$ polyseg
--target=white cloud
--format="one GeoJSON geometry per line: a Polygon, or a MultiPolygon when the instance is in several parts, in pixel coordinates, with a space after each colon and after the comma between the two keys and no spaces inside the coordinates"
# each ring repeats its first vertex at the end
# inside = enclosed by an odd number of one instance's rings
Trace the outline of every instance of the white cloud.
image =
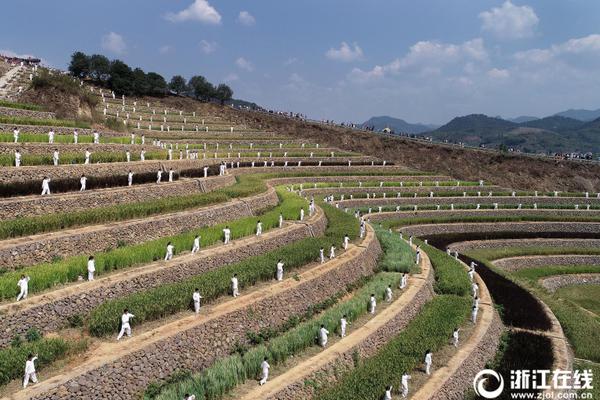
{"type": "Polygon", "coordinates": [[[201,40],[199,44],[200,46],[201,51],[206,54],[210,54],[216,51],[217,47],[218,47],[217,43],[213,41],[201,40]]]}
{"type": "Polygon", "coordinates": [[[348,77],[351,81],[364,82],[369,80],[382,78],[387,74],[396,74],[409,71],[418,73],[420,76],[424,76],[440,74],[443,67],[464,64],[468,70],[472,71],[476,70],[475,63],[485,63],[488,59],[488,54],[482,39],[478,38],[459,44],[449,44],[431,41],[420,41],[411,46],[408,53],[401,58],[397,58],[386,65],[377,65],[370,70],[366,71],[356,68],[351,71],[348,77]]]}
{"type": "Polygon", "coordinates": [[[283,65],[285,66],[289,66],[294,64],[298,62],[298,59],[295,57],[291,57],[284,61],[283,65]]]}
{"type": "Polygon", "coordinates": [[[239,76],[238,75],[234,73],[230,73],[222,80],[226,83],[228,83],[233,82],[239,80],[239,76]]]}
{"type": "Polygon", "coordinates": [[[537,64],[547,63],[551,61],[556,61],[559,57],[568,62],[572,62],[579,59],[575,58],[568,59],[568,57],[573,55],[582,56],[587,55],[589,56],[600,55],[600,34],[592,34],[579,38],[574,38],[562,43],[553,45],[545,49],[531,49],[515,53],[513,56],[515,60],[522,62],[537,64]]]}
{"type": "Polygon", "coordinates": [[[246,26],[251,26],[255,25],[256,21],[254,16],[253,16],[247,11],[241,11],[238,16],[238,22],[246,26]]]}
{"type": "Polygon", "coordinates": [[[113,53],[121,55],[125,53],[127,47],[125,42],[122,36],[114,32],[110,32],[102,37],[101,42],[103,49],[113,53]]]}
{"type": "Polygon", "coordinates": [[[236,64],[239,68],[250,72],[254,70],[254,67],[252,63],[244,58],[245,57],[239,57],[235,62],[236,64]]]}
{"type": "Polygon", "coordinates": [[[495,79],[506,79],[510,77],[510,73],[507,69],[503,69],[493,68],[487,72],[488,77],[495,79]]]}
{"type": "Polygon", "coordinates": [[[172,22],[195,21],[211,24],[220,24],[222,18],[218,11],[205,0],[194,0],[194,2],[187,8],[176,13],[170,13],[166,14],[165,18],[172,22]]]}
{"type": "Polygon", "coordinates": [[[546,49],[529,49],[531,50],[521,51],[514,54],[514,58],[518,61],[533,63],[545,63],[553,58],[553,51],[546,49]]]}
{"type": "Polygon", "coordinates": [[[168,45],[164,45],[159,48],[159,53],[161,54],[165,54],[169,53],[172,49],[172,46],[168,45]]]}
{"type": "Polygon", "coordinates": [[[500,7],[495,7],[488,11],[480,12],[479,17],[482,22],[482,29],[491,33],[500,38],[507,39],[515,39],[529,37],[533,35],[538,24],[539,19],[534,10],[529,6],[517,6],[513,4],[508,0],[500,7]]]}
{"type": "Polygon", "coordinates": [[[564,52],[576,54],[587,53],[600,53],[600,34],[592,34],[585,37],[579,38],[571,39],[561,45],[558,46],[555,50],[560,52],[564,52]]]}
{"type": "Polygon", "coordinates": [[[326,57],[332,60],[347,62],[358,60],[363,58],[363,52],[357,43],[353,43],[353,46],[348,45],[346,42],[342,42],[340,49],[331,48],[325,53],[326,57]]]}

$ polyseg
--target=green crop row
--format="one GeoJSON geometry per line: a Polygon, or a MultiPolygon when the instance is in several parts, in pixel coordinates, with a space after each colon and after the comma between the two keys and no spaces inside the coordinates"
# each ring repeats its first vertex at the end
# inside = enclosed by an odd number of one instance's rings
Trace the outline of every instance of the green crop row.
{"type": "Polygon", "coordinates": [[[341,316],[346,315],[348,322],[352,323],[367,312],[369,295],[375,292],[377,299],[384,299],[385,289],[388,285],[396,287],[401,279],[398,273],[383,272],[376,275],[367,283],[353,294],[351,299],[332,307],[308,321],[302,323],[288,331],[270,340],[266,344],[254,347],[249,350],[242,355],[236,354],[219,360],[209,368],[184,380],[166,388],[156,398],[161,400],[180,399],[187,393],[194,393],[197,400],[214,400],[222,398],[229,390],[249,379],[253,379],[259,374],[261,361],[267,357],[271,366],[277,365],[315,345],[315,337],[322,323],[331,332],[339,333],[339,323],[341,316]]]}
{"type": "MultiPolygon", "coordinates": [[[[466,196],[463,193],[463,191],[434,191],[434,197],[430,197],[430,193],[425,191],[416,193],[418,198],[429,198],[433,203],[438,198],[463,198],[467,196],[471,198],[475,198],[480,199],[480,202],[493,202],[494,200],[488,197],[488,192],[481,191],[481,196],[478,196],[479,191],[465,190],[466,196]]],[[[504,197],[516,200],[523,197],[527,197],[526,201],[538,199],[539,202],[543,202],[547,198],[540,195],[537,197],[533,196],[533,193],[529,194],[521,193],[516,193],[513,198],[512,192],[496,192],[492,191],[492,196],[497,197],[504,197]]],[[[334,200],[340,200],[343,194],[345,199],[349,201],[351,194],[353,199],[367,199],[367,195],[372,195],[368,188],[363,188],[365,192],[355,193],[335,193],[334,200]]],[[[597,201],[596,197],[585,198],[585,193],[560,193],[558,197],[579,198],[583,201],[597,201]]],[[[398,197],[398,192],[376,192],[376,199],[383,199],[385,193],[385,198],[392,200],[398,197]]],[[[415,198],[415,192],[400,192],[400,198],[415,198]]],[[[305,187],[306,190],[311,187],[305,187]]],[[[555,196],[546,196],[553,198],[555,196]]]]}
{"type": "MultiPolygon", "coordinates": [[[[191,230],[181,234],[150,241],[135,245],[126,246],[94,254],[96,265],[96,277],[107,273],[162,259],[164,256],[167,243],[171,242],[175,247],[174,255],[190,249],[196,234],[201,235],[201,246],[205,247],[216,243],[222,239],[222,230],[227,224],[232,231],[232,239],[236,239],[254,234],[258,219],[263,223],[263,233],[277,226],[280,212],[286,220],[295,220],[299,217],[300,208],[305,207],[307,202],[294,194],[278,188],[277,192],[280,199],[280,205],[258,216],[247,217],[208,227],[191,230]]],[[[16,294],[16,283],[22,274],[28,275],[31,279],[29,286],[30,293],[37,293],[55,286],[78,280],[79,276],[85,276],[87,265],[87,255],[81,255],[54,262],[32,266],[0,275],[0,300],[12,299],[16,294]]]]}
{"type": "Polygon", "coordinates": [[[49,364],[70,354],[74,354],[82,352],[87,348],[87,341],[83,340],[77,341],[70,341],[60,338],[49,338],[39,340],[0,350],[0,386],[4,385],[14,379],[22,378],[26,360],[29,354],[37,354],[38,358],[35,363],[37,369],[42,369],[49,364]]]}
{"type": "MultiPolygon", "coordinates": [[[[101,163],[127,162],[125,151],[117,152],[93,152],[93,147],[91,147],[92,153],[90,159],[90,164],[101,163]]],[[[53,157],[52,152],[49,148],[47,155],[32,155],[24,154],[21,159],[23,166],[53,165],[53,157]]],[[[71,164],[83,164],[85,160],[84,150],[80,153],[60,153],[60,165],[71,164]]],[[[168,156],[166,151],[147,151],[145,155],[146,160],[167,160],[168,156]]],[[[14,154],[4,154],[0,156],[0,166],[15,166],[15,161],[14,154]]],[[[140,154],[137,152],[133,152],[131,155],[131,161],[140,161],[140,154]]]]}
{"type": "Polygon", "coordinates": [[[472,249],[467,251],[466,254],[473,258],[491,260],[511,257],[524,256],[549,255],[559,255],[563,254],[578,255],[596,255],[600,254],[600,248],[588,247],[560,246],[546,246],[542,245],[530,246],[525,240],[522,247],[510,246],[496,249],[492,248],[488,249],[472,249]]]}
{"type": "MultiPolygon", "coordinates": [[[[304,189],[321,188],[357,188],[361,187],[358,182],[354,181],[355,182],[324,182],[304,184],[304,189]],[[341,183],[344,186],[340,186],[341,183]]],[[[381,182],[369,180],[362,182],[362,188],[393,187],[400,187],[400,181],[383,181],[383,186],[381,186],[381,182]]],[[[407,181],[402,183],[403,187],[436,187],[436,181],[424,181],[420,182],[414,181],[407,181]]],[[[442,180],[438,182],[440,187],[456,186],[456,180],[442,180]]],[[[478,186],[479,182],[459,181],[461,186],[478,186]]],[[[292,186],[296,190],[300,189],[299,183],[292,186]]],[[[482,188],[483,191],[486,188],[482,188]]]]}
{"type": "Polygon", "coordinates": [[[90,129],[90,124],[87,122],[75,120],[47,119],[42,119],[27,117],[20,117],[0,116],[0,124],[19,125],[51,126],[62,127],[69,127],[86,129],[90,129]]]}
{"type": "Polygon", "coordinates": [[[0,100],[0,107],[4,107],[8,108],[19,109],[34,111],[43,111],[43,107],[33,104],[21,103],[4,100],[0,100]]]}
{"type": "Polygon", "coordinates": [[[434,288],[437,293],[449,294],[453,294],[461,296],[467,296],[470,292],[471,284],[463,264],[446,253],[432,246],[425,244],[419,240],[415,241],[421,245],[421,247],[428,255],[435,273],[435,281],[434,288]]]}
{"type": "Polygon", "coordinates": [[[426,350],[436,351],[448,343],[454,328],[461,325],[466,319],[469,313],[470,303],[469,298],[450,295],[441,295],[436,297],[424,306],[421,311],[403,331],[392,339],[373,356],[360,362],[358,366],[348,373],[344,375],[332,386],[319,389],[315,398],[321,400],[377,400],[381,399],[386,387],[390,385],[397,386],[403,373],[411,371],[423,361],[426,350]]]}
{"type": "MultiPolygon", "coordinates": [[[[48,136],[45,134],[40,134],[26,133],[20,132],[18,143],[48,143],[48,136]]],[[[113,144],[130,144],[130,137],[124,136],[100,136],[100,143],[113,144]]],[[[74,143],[73,134],[55,134],[54,141],[57,144],[69,144],[74,143]]],[[[78,143],[82,144],[89,143],[93,143],[93,135],[86,135],[78,134],[78,143]]],[[[0,142],[4,142],[13,143],[14,141],[13,133],[0,133],[0,142]]],[[[141,139],[137,136],[134,143],[141,144],[141,139]]]]}
{"type": "Polygon", "coordinates": [[[136,317],[132,323],[137,324],[158,319],[188,309],[190,305],[190,295],[195,288],[199,288],[205,300],[209,302],[227,293],[230,287],[230,277],[237,272],[240,287],[243,288],[274,277],[274,267],[279,259],[284,260],[288,272],[317,259],[320,248],[340,244],[345,233],[349,234],[350,238],[355,238],[358,232],[357,219],[327,205],[322,205],[329,221],[325,237],[304,239],[259,256],[255,256],[234,264],[227,265],[180,282],[161,286],[141,292],[135,293],[123,298],[107,301],[93,310],[87,320],[91,335],[100,336],[116,332],[119,325],[118,317],[124,308],[128,308],[136,317]]]}
{"type": "Polygon", "coordinates": [[[415,262],[415,253],[409,245],[408,243],[400,239],[397,233],[392,233],[380,227],[374,227],[378,239],[384,252],[383,257],[379,264],[379,268],[384,271],[407,272],[417,273],[419,269],[415,262]]]}

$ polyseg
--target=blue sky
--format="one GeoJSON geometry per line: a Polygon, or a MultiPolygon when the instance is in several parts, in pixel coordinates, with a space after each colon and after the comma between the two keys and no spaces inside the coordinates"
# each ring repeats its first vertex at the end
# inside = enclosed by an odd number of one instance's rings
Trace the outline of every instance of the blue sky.
{"type": "Polygon", "coordinates": [[[51,1],[12,0],[4,2],[0,32],[0,53],[35,54],[58,68],[66,68],[71,52],[100,53],[166,76],[203,74],[213,82],[228,82],[237,96],[271,108],[303,112],[312,117],[361,122],[374,115],[389,115],[415,122],[443,123],[455,116],[476,113],[507,116],[528,115],[543,116],[569,108],[600,108],[600,1],[588,0],[412,0],[307,0],[300,2],[265,0],[159,0],[95,1],[55,0],[51,1]]]}

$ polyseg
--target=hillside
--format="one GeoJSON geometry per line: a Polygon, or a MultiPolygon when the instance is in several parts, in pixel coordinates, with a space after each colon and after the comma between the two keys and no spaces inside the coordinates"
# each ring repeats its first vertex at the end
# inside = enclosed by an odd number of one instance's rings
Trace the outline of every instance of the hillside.
{"type": "Polygon", "coordinates": [[[565,111],[557,113],[555,115],[579,120],[582,121],[591,121],[600,118],[600,109],[595,110],[577,109],[570,109],[565,111]]]}
{"type": "Polygon", "coordinates": [[[388,128],[397,133],[402,133],[417,134],[435,129],[437,126],[428,124],[412,123],[406,122],[405,120],[386,116],[379,116],[377,117],[373,117],[363,123],[363,126],[374,127],[374,131],[380,131],[386,128],[388,128]]]}
{"type": "Polygon", "coordinates": [[[530,116],[518,116],[520,117],[512,118],[504,118],[507,120],[511,122],[518,123],[522,123],[536,120],[540,119],[538,117],[530,116]]]}

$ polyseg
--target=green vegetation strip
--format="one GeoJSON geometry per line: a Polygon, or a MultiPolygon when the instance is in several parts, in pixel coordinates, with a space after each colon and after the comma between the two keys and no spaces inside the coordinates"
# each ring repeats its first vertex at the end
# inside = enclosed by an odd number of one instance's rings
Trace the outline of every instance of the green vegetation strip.
{"type": "Polygon", "coordinates": [[[600,285],[596,284],[587,284],[583,285],[575,284],[573,285],[566,286],[559,288],[556,292],[556,296],[560,298],[578,305],[582,308],[587,310],[597,315],[600,322],[600,285]]]}
{"type": "Polygon", "coordinates": [[[27,117],[20,117],[0,116],[0,124],[19,125],[51,126],[58,127],[69,127],[76,128],[89,129],[90,125],[88,122],[71,120],[51,119],[42,119],[27,117]]]}
{"type": "Polygon", "coordinates": [[[182,381],[164,388],[156,398],[161,400],[180,399],[187,393],[194,393],[197,400],[205,399],[210,400],[220,399],[229,391],[249,379],[253,379],[259,374],[261,361],[267,357],[271,366],[281,364],[309,348],[317,345],[315,337],[322,323],[331,332],[339,333],[339,323],[341,316],[346,315],[348,322],[352,323],[368,311],[368,300],[371,293],[375,293],[378,299],[383,300],[385,296],[385,288],[389,285],[396,287],[399,283],[400,277],[399,273],[381,272],[353,294],[351,299],[332,307],[314,318],[298,325],[292,329],[270,340],[266,343],[252,348],[239,354],[235,354],[217,361],[209,368],[182,381]]]}
{"type": "Polygon", "coordinates": [[[238,263],[227,265],[181,282],[161,286],[118,299],[110,300],[95,308],[91,313],[87,321],[90,333],[95,336],[101,336],[116,332],[119,326],[118,315],[127,307],[136,317],[132,323],[137,324],[155,320],[190,308],[190,294],[198,287],[205,300],[209,302],[227,293],[230,288],[230,277],[237,272],[241,289],[257,282],[272,279],[274,275],[274,268],[279,259],[285,260],[287,273],[317,259],[321,247],[327,248],[333,244],[339,245],[344,235],[348,234],[352,240],[358,236],[358,224],[355,218],[328,205],[322,205],[328,220],[328,227],[323,237],[305,239],[259,256],[251,257],[238,263]]]}
{"type": "Polygon", "coordinates": [[[466,319],[469,313],[470,303],[469,298],[450,295],[440,295],[425,305],[421,311],[413,320],[404,331],[392,339],[374,356],[363,361],[353,370],[340,378],[333,386],[319,390],[316,398],[320,400],[371,400],[377,400],[381,399],[387,385],[399,383],[403,372],[412,370],[422,363],[426,349],[434,352],[447,344],[454,328],[461,325],[466,319]]]}
{"type": "MultiPolygon", "coordinates": [[[[357,188],[361,187],[366,189],[380,187],[400,187],[401,181],[384,181],[382,182],[370,180],[362,182],[362,186],[360,186],[359,182],[325,182],[311,183],[307,186],[305,183],[302,189],[325,188],[357,188]]],[[[414,181],[408,181],[406,182],[402,182],[403,187],[436,187],[436,182],[434,181],[424,181],[420,182],[414,181]]],[[[440,187],[456,186],[456,180],[444,180],[437,182],[440,187]]],[[[477,182],[459,181],[461,186],[476,186],[480,184],[477,182]]],[[[300,190],[300,185],[296,184],[292,186],[296,190],[300,190]]],[[[483,191],[486,188],[482,188],[483,191]]]]}
{"type": "Polygon", "coordinates": [[[390,219],[382,222],[383,227],[395,229],[402,226],[424,224],[463,223],[473,223],[486,222],[490,223],[511,222],[600,222],[600,216],[585,215],[583,211],[581,216],[568,216],[546,215],[530,215],[500,216],[460,216],[438,217],[418,217],[402,219],[390,219]]]}
{"type": "Polygon", "coordinates": [[[460,296],[467,296],[470,292],[471,284],[465,269],[462,263],[440,250],[432,246],[425,244],[419,240],[415,240],[428,255],[435,272],[435,283],[434,288],[437,293],[448,294],[454,294],[460,296]]]}
{"type": "MultiPolygon", "coordinates": [[[[462,198],[467,196],[474,198],[480,199],[480,202],[494,201],[488,197],[489,192],[483,189],[480,191],[467,190],[463,191],[434,191],[434,197],[430,197],[430,193],[425,191],[417,193],[417,198],[429,198],[433,203],[438,198],[462,198]],[[466,196],[462,193],[466,193],[466,196]]],[[[548,198],[540,196],[536,197],[532,194],[516,193],[513,198],[512,192],[498,191],[492,191],[492,197],[503,197],[512,199],[516,201],[523,197],[528,197],[524,200],[531,200],[538,199],[535,201],[543,202],[548,198]]],[[[596,198],[585,198],[585,193],[561,193],[557,198],[563,197],[572,198],[585,202],[589,201],[593,202],[599,200],[596,198]]],[[[349,200],[351,194],[354,199],[367,199],[367,195],[371,195],[367,186],[363,192],[355,193],[348,193],[344,194],[345,200],[349,200]]],[[[398,191],[390,192],[380,192],[376,193],[376,199],[380,199],[384,198],[392,200],[398,196],[398,191]]],[[[414,192],[400,192],[400,198],[415,198],[414,192]]],[[[340,200],[342,193],[336,193],[333,200],[340,200]]],[[[432,189],[431,184],[423,186],[426,189],[432,189]]],[[[310,187],[305,187],[305,189],[310,189],[310,187]]],[[[556,196],[546,196],[554,198],[556,196]]]]}
{"type": "MultiPolygon", "coordinates": [[[[232,232],[232,240],[254,235],[258,219],[263,223],[263,233],[277,226],[280,212],[286,220],[296,220],[299,216],[300,208],[306,207],[307,202],[296,195],[277,187],[277,192],[280,199],[280,205],[258,216],[247,217],[205,228],[191,230],[181,234],[150,241],[135,245],[125,246],[94,254],[96,265],[96,276],[100,276],[114,271],[124,269],[162,259],[164,256],[167,243],[171,242],[175,247],[174,255],[190,249],[196,234],[201,235],[201,247],[207,247],[222,240],[222,230],[228,225],[232,232]]],[[[13,299],[16,294],[15,282],[24,274],[30,276],[29,293],[33,294],[65,283],[77,281],[80,276],[85,276],[88,255],[81,255],[50,263],[45,263],[0,274],[0,300],[13,299]]]]}
{"type": "Polygon", "coordinates": [[[600,248],[588,247],[556,246],[543,246],[545,245],[528,246],[527,241],[523,241],[523,247],[512,246],[495,249],[494,248],[486,249],[471,249],[464,252],[471,257],[489,260],[493,260],[512,257],[525,256],[564,255],[562,254],[575,255],[596,255],[600,254],[600,248]]]}
{"type": "Polygon", "coordinates": [[[37,105],[24,103],[15,102],[4,100],[0,100],[0,107],[4,107],[8,108],[19,109],[34,111],[43,111],[42,107],[37,105]]]}
{"type": "Polygon", "coordinates": [[[53,362],[73,354],[77,354],[86,350],[88,345],[87,340],[67,340],[60,338],[48,338],[46,339],[39,339],[24,343],[15,342],[12,347],[0,350],[0,386],[4,385],[14,379],[22,378],[26,360],[29,354],[37,354],[38,358],[35,364],[37,369],[42,369],[53,362]]]}
{"type": "Polygon", "coordinates": [[[600,273],[600,265],[571,265],[563,266],[549,265],[549,266],[530,268],[526,268],[511,272],[515,277],[527,279],[532,282],[537,282],[539,279],[556,275],[590,273],[600,273]]]}
{"type": "Polygon", "coordinates": [[[402,272],[411,273],[418,273],[420,269],[415,262],[415,253],[409,245],[408,243],[400,239],[397,233],[392,233],[379,227],[374,227],[375,232],[384,252],[383,257],[379,264],[379,268],[384,271],[402,272]]]}

